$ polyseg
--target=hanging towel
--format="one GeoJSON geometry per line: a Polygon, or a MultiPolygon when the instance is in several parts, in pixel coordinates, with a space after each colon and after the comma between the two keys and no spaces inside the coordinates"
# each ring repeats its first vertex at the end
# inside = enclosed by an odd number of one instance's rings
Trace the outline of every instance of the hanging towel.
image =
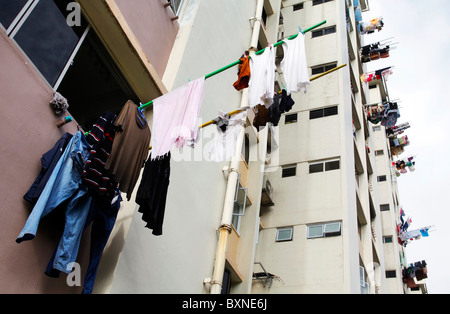
{"type": "Polygon", "coordinates": [[[235,153],[237,139],[243,128],[243,120],[247,115],[246,111],[244,111],[231,117],[227,114],[220,112],[220,116],[216,120],[216,132],[214,136],[210,150],[210,160],[218,162],[227,161],[231,160],[235,153]]]}
{"type": "Polygon", "coordinates": [[[286,83],[286,89],[289,96],[293,92],[306,91],[306,87],[310,84],[309,72],[308,71],[304,39],[304,34],[300,32],[297,37],[291,40],[285,39],[283,44],[282,44],[284,52],[284,57],[280,64],[286,83]]]}
{"type": "Polygon", "coordinates": [[[151,155],[152,159],[166,155],[175,144],[179,149],[189,142],[193,142],[197,139],[198,127],[197,123],[202,104],[205,84],[205,77],[202,77],[158,98],[153,101],[154,115],[152,138],[152,151],[151,155]]]}
{"type": "Polygon", "coordinates": [[[127,199],[129,202],[132,193],[140,174],[141,170],[148,155],[150,143],[151,135],[149,127],[138,106],[130,100],[124,105],[114,124],[116,127],[116,131],[111,153],[106,163],[105,168],[113,177],[115,181],[119,183],[119,187],[121,191],[127,194],[127,199]]]}
{"type": "Polygon", "coordinates": [[[275,75],[276,68],[275,63],[275,49],[271,46],[266,48],[262,54],[252,54],[250,60],[250,67],[251,75],[249,83],[249,106],[252,108],[260,104],[265,105],[268,109],[273,102],[275,75]]]}

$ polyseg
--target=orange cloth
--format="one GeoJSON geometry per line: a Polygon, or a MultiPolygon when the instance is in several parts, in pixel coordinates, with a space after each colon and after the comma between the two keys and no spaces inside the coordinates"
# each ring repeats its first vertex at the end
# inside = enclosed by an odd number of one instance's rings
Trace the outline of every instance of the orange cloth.
{"type": "Polygon", "coordinates": [[[241,63],[239,65],[238,80],[232,85],[236,88],[235,89],[239,91],[243,89],[248,87],[248,85],[250,77],[250,71],[249,56],[245,54],[242,58],[240,58],[241,63]]]}

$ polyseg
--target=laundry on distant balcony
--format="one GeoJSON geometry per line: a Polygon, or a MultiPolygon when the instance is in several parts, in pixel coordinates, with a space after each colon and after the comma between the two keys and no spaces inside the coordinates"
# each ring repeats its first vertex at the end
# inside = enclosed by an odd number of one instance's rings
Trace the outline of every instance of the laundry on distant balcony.
{"type": "Polygon", "coordinates": [[[415,164],[414,157],[409,157],[404,159],[398,160],[392,163],[395,170],[396,175],[398,178],[401,174],[405,174],[408,173],[407,168],[408,168],[410,172],[414,172],[415,170],[415,164]]]}
{"type": "Polygon", "coordinates": [[[371,34],[375,32],[377,29],[377,31],[381,31],[384,25],[383,18],[381,17],[376,18],[369,21],[371,22],[362,22],[359,24],[360,30],[360,32],[362,35],[367,34],[371,34]]]}
{"type": "Polygon", "coordinates": [[[368,105],[367,108],[367,120],[373,124],[377,124],[381,122],[381,125],[387,127],[385,128],[390,128],[394,127],[400,115],[397,103],[393,102],[384,102],[376,104],[368,105]]]}
{"type": "Polygon", "coordinates": [[[406,267],[402,267],[402,279],[405,284],[410,288],[418,287],[417,286],[417,284],[414,278],[418,281],[428,278],[427,273],[427,265],[426,261],[422,260],[422,261],[411,263],[406,267]]]}
{"type": "Polygon", "coordinates": [[[391,47],[388,45],[382,44],[379,42],[371,44],[362,47],[360,52],[361,56],[361,60],[364,64],[365,63],[377,60],[381,58],[387,58],[391,55],[389,55],[391,47]]]}
{"type": "Polygon", "coordinates": [[[401,134],[403,134],[406,129],[410,128],[410,126],[409,122],[406,122],[389,128],[386,128],[386,135],[391,138],[396,137],[401,134]]]}
{"type": "Polygon", "coordinates": [[[368,83],[374,80],[379,80],[383,78],[387,81],[388,76],[393,74],[392,67],[387,67],[375,71],[362,74],[360,78],[362,83],[368,83]]]}
{"type": "Polygon", "coordinates": [[[406,136],[391,138],[389,140],[391,151],[392,154],[396,156],[398,156],[404,152],[404,147],[408,146],[410,143],[408,136],[404,135],[406,136]]]}

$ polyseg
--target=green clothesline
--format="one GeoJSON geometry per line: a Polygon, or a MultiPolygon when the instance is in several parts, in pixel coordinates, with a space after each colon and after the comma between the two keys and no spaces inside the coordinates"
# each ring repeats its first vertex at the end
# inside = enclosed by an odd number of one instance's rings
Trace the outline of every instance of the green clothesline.
{"type": "MultiPolygon", "coordinates": [[[[240,63],[240,60],[238,60],[234,62],[205,76],[205,80],[228,69],[240,63]]],[[[325,20],[321,22],[309,28],[308,28],[302,32],[304,34],[326,23],[326,20],[325,20]]],[[[153,101],[151,101],[143,105],[142,103],[140,107],[138,107],[142,110],[153,104],[153,101]]],[[[283,39],[272,46],[276,47],[284,43],[283,39]]],[[[289,40],[296,38],[298,35],[298,33],[286,38],[289,40]]],[[[265,51],[266,47],[261,50],[254,53],[258,55],[261,54],[265,51]]]]}

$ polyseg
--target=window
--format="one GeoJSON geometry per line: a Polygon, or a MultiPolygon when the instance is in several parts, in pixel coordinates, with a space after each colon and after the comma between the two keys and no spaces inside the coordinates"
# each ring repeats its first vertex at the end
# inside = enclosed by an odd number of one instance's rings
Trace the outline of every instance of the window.
{"type": "Polygon", "coordinates": [[[390,270],[386,271],[386,278],[396,278],[396,271],[394,270],[390,270]]]}
{"type": "Polygon", "coordinates": [[[393,237],[391,236],[383,236],[383,243],[393,243],[393,237]]]}
{"type": "Polygon", "coordinates": [[[376,156],[380,156],[384,155],[384,151],[382,150],[376,150],[375,153],[376,156]]]}
{"type": "Polygon", "coordinates": [[[278,242],[291,241],[293,238],[293,227],[288,227],[284,228],[281,228],[277,229],[276,242],[278,242]]]}
{"type": "Polygon", "coordinates": [[[334,0],[313,0],[313,6],[316,5],[317,5],[328,2],[332,1],[334,0]]]}
{"type": "Polygon", "coordinates": [[[168,0],[172,9],[174,13],[177,17],[180,11],[181,6],[183,2],[183,0],[168,0]]]}
{"type": "Polygon", "coordinates": [[[324,167],[323,163],[318,163],[314,164],[310,164],[309,167],[309,173],[323,172],[323,165],[324,167]]]}
{"type": "Polygon", "coordinates": [[[326,162],[325,165],[325,171],[327,171],[336,170],[340,168],[340,161],[338,160],[334,161],[326,162]]]}
{"type": "Polygon", "coordinates": [[[10,26],[14,26],[15,22],[17,22],[19,16],[20,17],[30,4],[28,0],[17,0],[13,1],[9,0],[0,0],[0,8],[1,6],[0,15],[0,22],[6,30],[10,30],[10,26]]]}
{"type": "Polygon", "coordinates": [[[333,62],[333,63],[322,65],[312,67],[312,75],[319,74],[335,68],[336,66],[337,68],[337,62],[333,62]]]}
{"type": "Polygon", "coordinates": [[[383,176],[378,176],[377,179],[378,182],[383,182],[387,180],[387,179],[386,175],[381,175],[383,176]]]}
{"type": "Polygon", "coordinates": [[[388,204],[381,204],[380,207],[380,211],[389,211],[390,209],[390,205],[388,204]]]}
{"type": "Polygon", "coordinates": [[[296,113],[292,114],[290,114],[285,116],[285,124],[288,124],[297,122],[298,114],[296,113]]]}
{"type": "Polygon", "coordinates": [[[312,31],[312,38],[320,37],[326,35],[334,33],[336,33],[336,26],[330,26],[332,27],[323,28],[318,30],[312,31]]]}
{"type": "Polygon", "coordinates": [[[332,160],[328,161],[311,163],[309,165],[309,173],[316,173],[320,172],[336,170],[340,169],[340,160],[332,160]]]}
{"type": "Polygon", "coordinates": [[[320,109],[312,110],[310,112],[310,120],[335,115],[339,114],[338,113],[338,106],[331,106],[333,107],[328,107],[320,109]]]}
{"type": "Polygon", "coordinates": [[[297,166],[296,165],[292,165],[290,166],[286,166],[282,168],[282,178],[296,176],[296,170],[297,166]]]}
{"type": "Polygon", "coordinates": [[[293,5],[293,11],[297,11],[302,9],[304,8],[303,3],[301,3],[293,5]]]}
{"type": "MultiPolygon", "coordinates": [[[[69,10],[67,6],[70,1],[52,1],[48,0],[44,1],[33,2],[28,10],[23,10],[19,11],[24,15],[16,17],[17,25],[11,25],[9,36],[14,39],[19,46],[49,83],[54,86],[67,64],[74,51],[82,40],[88,26],[87,22],[81,17],[79,25],[70,26],[67,19],[72,10],[69,10]]],[[[17,11],[20,8],[16,5],[5,5],[11,9],[10,14],[17,11]]],[[[6,19],[6,23],[12,19],[11,15],[1,19],[6,19]]],[[[2,12],[4,0],[1,0],[2,4],[2,12]]]]}
{"type": "Polygon", "coordinates": [[[317,238],[340,236],[341,234],[341,222],[332,222],[330,223],[320,224],[308,226],[307,229],[307,237],[308,239],[317,238]]]}

